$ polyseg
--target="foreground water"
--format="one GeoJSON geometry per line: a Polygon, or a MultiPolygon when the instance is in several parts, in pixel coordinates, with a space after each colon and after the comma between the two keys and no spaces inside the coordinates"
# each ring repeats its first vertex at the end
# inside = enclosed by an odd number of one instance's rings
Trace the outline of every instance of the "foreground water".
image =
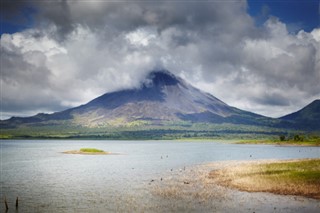
{"type": "MultiPolygon", "coordinates": [[[[100,212],[119,211],[123,212],[160,211],[166,208],[166,203],[162,202],[162,198],[152,194],[149,190],[150,185],[161,178],[165,179],[165,175],[174,172],[200,164],[219,161],[234,160],[281,159],[306,158],[320,158],[320,147],[285,147],[265,145],[242,145],[213,142],[189,142],[167,141],[95,141],[83,140],[79,141],[61,140],[12,140],[8,141],[4,140],[1,142],[1,173],[0,182],[1,186],[0,195],[2,200],[5,195],[9,203],[9,209],[14,209],[14,202],[18,195],[20,201],[18,212],[100,212]],[[84,147],[92,147],[122,154],[118,155],[75,155],[61,154],[67,150],[76,150],[84,147]]],[[[171,211],[185,211],[185,209],[179,209],[179,204],[176,209],[172,207],[171,211]]],[[[5,209],[1,201],[0,211],[5,209]]],[[[244,212],[248,210],[244,208],[244,212]]]]}

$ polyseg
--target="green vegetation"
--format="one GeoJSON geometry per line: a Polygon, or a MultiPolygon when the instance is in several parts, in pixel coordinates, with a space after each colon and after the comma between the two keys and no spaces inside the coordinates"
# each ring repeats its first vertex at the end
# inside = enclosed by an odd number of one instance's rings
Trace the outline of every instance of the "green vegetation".
{"type": "Polygon", "coordinates": [[[139,139],[144,140],[159,140],[182,139],[258,139],[269,138],[273,135],[287,134],[287,132],[281,129],[268,127],[245,125],[227,124],[195,123],[184,121],[186,122],[170,122],[157,125],[145,125],[143,122],[135,121],[119,127],[111,126],[85,127],[80,125],[76,126],[70,123],[62,123],[55,125],[50,124],[46,125],[22,125],[17,128],[2,128],[0,134],[0,138],[5,139],[97,139],[130,140],[135,140],[139,139]]]}
{"type": "Polygon", "coordinates": [[[275,138],[270,139],[258,140],[242,140],[235,143],[239,144],[262,144],[281,145],[295,145],[300,146],[298,145],[305,146],[320,146],[320,137],[319,135],[311,134],[301,135],[303,134],[296,134],[292,135],[286,136],[280,134],[279,139],[275,138]]]}
{"type": "Polygon", "coordinates": [[[93,148],[81,148],[80,151],[83,152],[92,153],[103,152],[105,151],[93,148]]]}
{"type": "Polygon", "coordinates": [[[255,170],[260,169],[260,174],[266,178],[270,178],[270,179],[284,182],[288,181],[295,182],[300,183],[298,182],[315,183],[320,187],[320,159],[316,159],[314,160],[308,160],[293,162],[286,162],[274,163],[259,165],[255,165],[255,170]]]}
{"type": "Polygon", "coordinates": [[[85,139],[108,140],[196,140],[237,140],[241,143],[257,143],[280,144],[280,142],[285,142],[282,144],[288,144],[299,143],[299,145],[320,145],[320,132],[310,133],[293,130],[289,130],[278,128],[265,126],[243,125],[239,125],[227,123],[216,124],[210,123],[193,123],[189,121],[176,121],[166,122],[156,125],[150,125],[145,121],[138,120],[129,122],[125,125],[115,126],[109,125],[105,125],[90,127],[78,125],[65,121],[60,121],[56,124],[51,123],[38,125],[31,125],[23,124],[15,128],[0,128],[0,139],[85,139]],[[293,137],[297,134],[299,137],[293,137]]]}
{"type": "Polygon", "coordinates": [[[79,150],[75,150],[65,151],[62,153],[67,154],[75,154],[92,155],[104,155],[111,154],[110,152],[106,152],[106,151],[93,148],[82,148],[79,150]]]}
{"type": "Polygon", "coordinates": [[[223,185],[233,187],[247,191],[257,191],[270,192],[280,194],[300,195],[320,199],[320,159],[309,159],[305,160],[284,161],[268,163],[247,163],[230,167],[220,170],[211,172],[209,176],[217,180],[223,185]]]}

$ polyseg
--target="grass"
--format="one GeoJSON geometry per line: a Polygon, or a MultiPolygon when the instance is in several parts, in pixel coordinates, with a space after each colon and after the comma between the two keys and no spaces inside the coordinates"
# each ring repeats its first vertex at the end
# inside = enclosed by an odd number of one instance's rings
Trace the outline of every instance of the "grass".
{"type": "Polygon", "coordinates": [[[270,163],[246,163],[210,172],[209,177],[217,180],[219,184],[226,186],[231,187],[250,192],[268,192],[285,195],[299,195],[313,198],[320,199],[320,159],[308,159],[306,160],[283,161],[270,163]]]}
{"type": "Polygon", "coordinates": [[[102,153],[105,151],[103,150],[92,148],[81,148],[80,150],[81,152],[92,153],[102,153]]]}
{"type": "Polygon", "coordinates": [[[93,155],[101,155],[112,154],[109,152],[107,152],[103,150],[92,148],[81,148],[80,150],[76,150],[66,151],[62,152],[65,154],[76,154],[93,155]]]}

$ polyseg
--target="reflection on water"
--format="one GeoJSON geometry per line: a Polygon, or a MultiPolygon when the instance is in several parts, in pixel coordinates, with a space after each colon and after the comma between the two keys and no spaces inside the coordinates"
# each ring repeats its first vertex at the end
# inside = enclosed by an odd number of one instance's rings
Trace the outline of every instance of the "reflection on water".
{"type": "MultiPolygon", "coordinates": [[[[1,141],[1,175],[0,179],[1,187],[1,200],[5,195],[9,203],[9,208],[14,209],[16,196],[20,197],[19,212],[95,212],[122,211],[128,212],[137,211],[161,211],[165,206],[147,189],[152,180],[157,180],[166,173],[206,162],[226,160],[284,159],[299,158],[320,158],[320,147],[282,147],[262,145],[240,145],[210,142],[147,141],[105,141],[35,140],[13,141],[1,141]],[[76,150],[85,147],[92,147],[123,154],[120,155],[70,155],[60,153],[67,150],[76,150]]],[[[0,210],[5,210],[1,202],[0,210]]],[[[178,207],[172,210],[179,211],[178,207]]]]}

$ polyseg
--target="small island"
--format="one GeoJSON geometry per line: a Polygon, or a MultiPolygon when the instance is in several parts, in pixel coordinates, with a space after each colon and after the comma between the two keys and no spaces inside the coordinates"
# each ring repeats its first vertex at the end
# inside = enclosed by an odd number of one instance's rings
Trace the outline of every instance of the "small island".
{"type": "Polygon", "coordinates": [[[93,155],[104,155],[111,154],[111,152],[106,152],[106,151],[94,148],[81,148],[80,150],[76,150],[66,151],[62,152],[65,154],[76,154],[93,155]]]}

